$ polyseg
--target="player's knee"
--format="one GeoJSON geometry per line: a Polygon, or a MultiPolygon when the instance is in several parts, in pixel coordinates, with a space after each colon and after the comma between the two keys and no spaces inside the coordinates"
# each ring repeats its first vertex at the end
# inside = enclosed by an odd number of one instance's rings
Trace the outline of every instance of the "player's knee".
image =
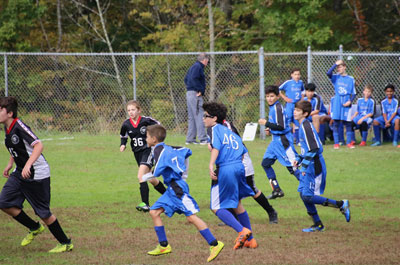
{"type": "Polygon", "coordinates": [[[300,193],[300,196],[302,200],[306,203],[312,203],[312,196],[302,195],[304,194],[300,193]]]}
{"type": "Polygon", "coordinates": [[[267,158],[263,159],[263,160],[261,164],[263,168],[268,168],[272,166],[275,161],[272,159],[267,158]]]}
{"type": "Polygon", "coordinates": [[[149,213],[152,218],[154,218],[158,216],[159,214],[157,210],[150,210],[149,213]]]}
{"type": "Polygon", "coordinates": [[[367,131],[368,129],[368,124],[366,122],[362,122],[361,126],[360,127],[361,131],[367,131]]]}

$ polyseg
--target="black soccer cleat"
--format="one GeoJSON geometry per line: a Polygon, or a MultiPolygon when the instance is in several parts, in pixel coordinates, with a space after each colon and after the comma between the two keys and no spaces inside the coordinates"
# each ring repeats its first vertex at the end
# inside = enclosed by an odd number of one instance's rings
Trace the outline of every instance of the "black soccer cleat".
{"type": "Polygon", "coordinates": [[[269,224],[278,224],[278,214],[274,209],[273,211],[268,213],[269,217],[269,224]]]}
{"type": "Polygon", "coordinates": [[[284,197],[284,192],[279,188],[277,188],[273,190],[271,194],[266,198],[268,199],[275,199],[279,197],[284,197]]]}

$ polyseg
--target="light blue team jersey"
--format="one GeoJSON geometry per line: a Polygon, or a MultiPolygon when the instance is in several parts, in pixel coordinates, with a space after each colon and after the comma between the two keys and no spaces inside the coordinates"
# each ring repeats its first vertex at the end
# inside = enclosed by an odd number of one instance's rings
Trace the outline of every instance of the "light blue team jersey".
{"type": "Polygon", "coordinates": [[[304,157],[309,157],[310,155],[310,151],[314,151],[317,150],[316,154],[322,154],[323,152],[323,146],[317,133],[314,127],[310,121],[306,119],[304,119],[300,125],[299,136],[300,140],[301,152],[301,156],[304,157]]]}
{"type": "Polygon", "coordinates": [[[300,125],[299,134],[300,143],[301,147],[301,161],[297,160],[302,163],[301,164],[300,172],[306,173],[305,175],[300,177],[300,181],[298,189],[299,192],[306,196],[320,195],[324,193],[324,191],[326,184],[326,167],[324,159],[322,155],[323,151],[323,147],[317,132],[312,124],[308,119],[304,119],[300,125]]]}
{"type": "Polygon", "coordinates": [[[344,76],[343,76],[339,74],[333,74],[331,78],[330,78],[335,90],[335,96],[347,96],[354,95],[356,94],[355,87],[355,81],[353,77],[348,75],[344,76]]]}
{"type": "Polygon", "coordinates": [[[374,99],[370,98],[368,98],[366,102],[364,98],[359,98],[357,102],[357,111],[359,116],[363,117],[369,114],[375,115],[375,103],[374,99]]]}
{"type": "Polygon", "coordinates": [[[295,103],[300,100],[301,100],[302,96],[302,91],[304,91],[304,85],[302,81],[303,80],[296,81],[292,79],[284,82],[279,88],[279,90],[284,91],[285,91],[285,95],[289,98],[293,100],[293,103],[295,103]]]}
{"type": "Polygon", "coordinates": [[[193,153],[190,149],[183,147],[176,148],[169,146],[162,142],[162,143],[157,144],[153,150],[153,154],[155,167],[153,174],[156,177],[163,175],[164,182],[168,187],[173,180],[181,180],[183,175],[187,170],[185,163],[185,159],[189,157],[193,153]]]}
{"type": "Polygon", "coordinates": [[[333,102],[331,109],[331,115],[333,119],[338,120],[349,120],[349,114],[350,116],[349,109],[351,108],[351,104],[349,107],[343,107],[343,104],[350,100],[351,101],[352,96],[356,95],[355,85],[355,81],[353,77],[348,75],[344,76],[337,74],[333,74],[330,78],[332,83],[334,86],[335,94],[333,102]]]}
{"type": "Polygon", "coordinates": [[[284,129],[283,131],[276,130],[272,130],[272,128],[270,131],[272,135],[280,135],[285,134],[291,131],[291,128],[289,124],[289,121],[286,116],[285,109],[284,109],[279,101],[276,101],[273,105],[269,106],[269,109],[268,122],[276,124],[281,126],[285,128],[284,129]]]}
{"type": "Polygon", "coordinates": [[[312,107],[312,111],[319,110],[319,115],[323,115],[327,114],[327,111],[325,106],[324,106],[322,97],[317,94],[314,94],[313,98],[310,100],[306,97],[305,96],[303,100],[308,101],[310,102],[312,107]]]}
{"type": "Polygon", "coordinates": [[[391,102],[390,103],[388,98],[385,98],[381,103],[382,113],[384,113],[386,114],[388,119],[390,118],[393,113],[397,112],[399,105],[398,101],[396,98],[392,98],[391,102]]]}
{"type": "Polygon", "coordinates": [[[233,132],[228,128],[220,124],[217,124],[212,127],[207,129],[207,133],[209,138],[209,142],[213,148],[219,150],[219,154],[216,161],[216,166],[222,166],[225,164],[229,164],[235,162],[243,163],[242,162],[243,153],[244,154],[248,152],[246,148],[243,144],[241,137],[233,132]]]}

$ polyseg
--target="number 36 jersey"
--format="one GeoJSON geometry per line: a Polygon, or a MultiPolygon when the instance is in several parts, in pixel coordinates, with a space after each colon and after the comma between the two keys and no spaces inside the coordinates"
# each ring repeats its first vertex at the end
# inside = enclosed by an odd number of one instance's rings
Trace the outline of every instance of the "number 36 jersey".
{"type": "MultiPolygon", "coordinates": [[[[10,154],[13,158],[16,165],[16,171],[22,171],[26,163],[30,157],[33,151],[35,145],[40,142],[39,138],[32,132],[30,128],[17,118],[15,118],[10,126],[6,131],[5,140],[5,144],[10,154]]],[[[50,169],[48,164],[46,160],[42,154],[41,154],[37,160],[35,161],[30,170],[31,174],[30,179],[38,180],[50,177],[50,169]]]]}
{"type": "Polygon", "coordinates": [[[139,116],[138,121],[137,119],[136,124],[131,118],[124,121],[121,128],[120,134],[121,140],[121,145],[127,145],[128,135],[131,140],[131,147],[133,152],[138,152],[146,148],[147,148],[146,135],[146,131],[147,126],[156,124],[160,124],[158,121],[150,117],[139,116]]]}

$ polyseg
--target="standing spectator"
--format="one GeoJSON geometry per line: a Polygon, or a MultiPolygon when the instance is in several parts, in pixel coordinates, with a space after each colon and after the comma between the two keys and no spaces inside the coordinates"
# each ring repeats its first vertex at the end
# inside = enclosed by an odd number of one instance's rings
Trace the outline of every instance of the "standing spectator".
{"type": "Polygon", "coordinates": [[[204,67],[207,66],[209,59],[208,55],[205,53],[200,53],[198,56],[197,61],[191,66],[186,75],[184,81],[187,89],[186,98],[187,102],[188,118],[188,129],[186,141],[186,144],[197,144],[196,135],[199,138],[200,144],[205,145],[207,144],[207,137],[204,126],[203,121],[203,96],[205,92],[206,82],[205,83],[204,67]]]}

